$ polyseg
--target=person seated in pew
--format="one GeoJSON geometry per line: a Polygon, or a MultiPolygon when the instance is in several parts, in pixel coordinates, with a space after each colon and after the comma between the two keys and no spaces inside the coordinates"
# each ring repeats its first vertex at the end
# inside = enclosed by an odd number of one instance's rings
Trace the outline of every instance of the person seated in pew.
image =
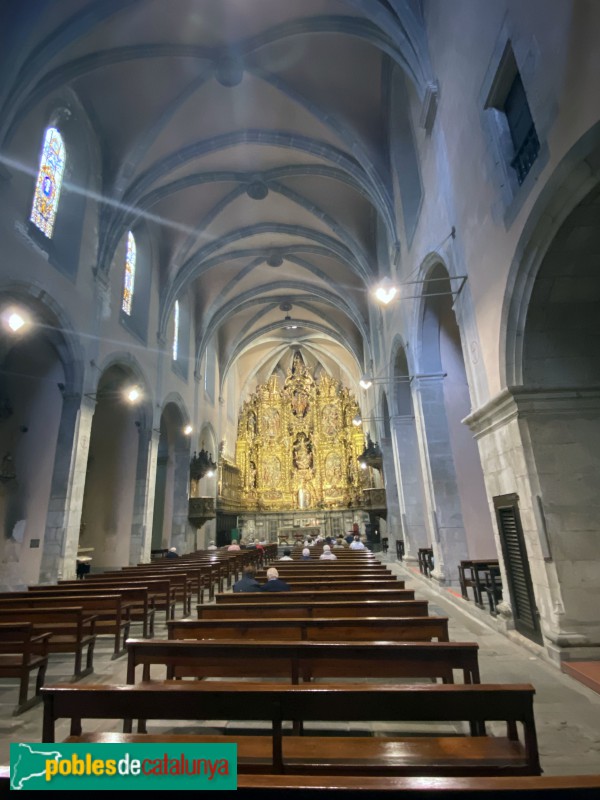
{"type": "Polygon", "coordinates": [[[302,560],[311,560],[311,556],[309,547],[305,547],[302,551],[301,561],[302,560]]]}
{"type": "Polygon", "coordinates": [[[247,566],[243,568],[242,578],[233,585],[233,592],[237,593],[244,592],[256,592],[260,591],[262,587],[255,578],[255,568],[252,566],[247,566]]]}
{"type": "Polygon", "coordinates": [[[165,556],[165,558],[178,558],[177,548],[175,547],[171,547],[168,551],[165,556]]]}
{"type": "Polygon", "coordinates": [[[291,550],[289,549],[285,549],[282,557],[277,560],[284,561],[291,561],[293,560],[291,556],[291,550]]]}
{"type": "Polygon", "coordinates": [[[337,556],[331,551],[331,547],[327,544],[323,546],[323,551],[319,558],[321,560],[337,560],[337,556]]]}
{"type": "Polygon", "coordinates": [[[343,537],[340,536],[337,540],[333,545],[334,549],[342,549],[349,546],[344,540],[343,537]]]}
{"type": "Polygon", "coordinates": [[[241,547],[240,546],[236,540],[235,540],[227,547],[227,551],[240,551],[241,547]]]}
{"type": "Polygon", "coordinates": [[[291,589],[287,582],[279,578],[279,574],[276,568],[270,567],[267,571],[267,583],[261,587],[261,591],[279,592],[284,591],[290,591],[291,589]]]}
{"type": "Polygon", "coordinates": [[[216,550],[217,548],[217,547],[214,541],[211,540],[207,548],[207,550],[216,550]]]}
{"type": "Polygon", "coordinates": [[[355,535],[353,541],[350,545],[350,549],[357,550],[359,550],[366,549],[364,544],[361,540],[359,535],[355,535]]]}

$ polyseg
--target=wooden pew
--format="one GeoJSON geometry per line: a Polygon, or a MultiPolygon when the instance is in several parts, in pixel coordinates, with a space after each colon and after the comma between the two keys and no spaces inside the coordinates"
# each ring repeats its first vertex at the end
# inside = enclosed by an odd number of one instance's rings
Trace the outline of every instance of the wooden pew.
{"type": "Polygon", "coordinates": [[[434,567],[433,560],[433,549],[430,547],[418,549],[418,564],[420,572],[427,577],[431,577],[431,573],[434,567]]]}
{"type": "Polygon", "coordinates": [[[312,590],[305,584],[292,584],[290,593],[274,592],[246,593],[245,592],[216,594],[216,605],[227,604],[234,604],[255,601],[259,595],[261,602],[270,603],[281,602],[288,594],[292,595],[295,600],[307,603],[325,601],[384,600],[414,600],[414,591],[403,589],[378,589],[367,586],[363,589],[358,588],[348,589],[320,589],[312,590]]]}
{"type": "Polygon", "coordinates": [[[322,601],[308,602],[291,599],[292,592],[279,594],[273,593],[280,600],[264,603],[260,602],[268,593],[247,594],[254,602],[199,606],[197,608],[198,619],[220,619],[243,618],[256,619],[267,614],[271,617],[363,617],[367,616],[388,617],[401,617],[428,616],[428,600],[371,600],[349,601],[322,601]]]}
{"type": "MultiPolygon", "coordinates": [[[[59,581],[57,586],[71,589],[83,586],[88,590],[101,592],[106,591],[122,591],[130,588],[141,589],[146,589],[148,593],[148,599],[152,604],[155,610],[165,611],[165,621],[174,617],[176,600],[175,591],[168,577],[157,578],[139,577],[135,576],[127,577],[121,573],[117,573],[117,577],[104,577],[104,573],[97,575],[90,575],[83,581],[75,580],[59,581]]],[[[133,618],[136,614],[134,605],[133,618]]]]}
{"type": "Polygon", "coordinates": [[[458,569],[459,581],[462,597],[467,600],[470,600],[467,589],[473,588],[474,600],[475,604],[483,609],[483,588],[486,582],[485,575],[492,567],[499,568],[499,563],[497,559],[461,560],[458,569]]]}
{"type": "Polygon", "coordinates": [[[0,595],[0,611],[4,611],[28,609],[46,609],[61,608],[67,605],[81,607],[86,615],[95,617],[95,629],[97,635],[105,634],[114,637],[113,659],[125,653],[125,640],[129,636],[130,628],[129,606],[119,593],[80,593],[74,594],[49,591],[51,592],[29,592],[4,594],[0,595]]]}
{"type": "Polygon", "coordinates": [[[167,568],[158,570],[151,568],[143,568],[131,567],[119,571],[102,573],[102,576],[110,577],[114,579],[117,576],[122,576],[126,582],[131,577],[135,576],[135,579],[165,578],[169,580],[172,589],[174,589],[176,600],[180,601],[182,605],[182,611],[184,615],[189,614],[191,606],[191,583],[185,571],[167,568]]]}
{"type": "Polygon", "coordinates": [[[28,587],[29,596],[59,596],[68,599],[73,596],[80,596],[88,594],[110,594],[117,593],[125,601],[131,622],[142,621],[142,636],[151,638],[154,634],[155,604],[148,587],[135,585],[107,587],[107,586],[100,587],[92,581],[90,586],[87,581],[79,580],[71,582],[63,582],[60,586],[44,585],[33,585],[28,587]]]}
{"type": "Polygon", "coordinates": [[[322,795],[324,790],[335,790],[348,793],[348,797],[360,792],[371,800],[389,798],[393,792],[403,800],[439,800],[461,798],[480,800],[487,798],[491,800],[528,797],[557,800],[596,800],[600,793],[600,775],[520,776],[486,776],[485,782],[479,777],[466,777],[418,776],[414,777],[376,776],[269,775],[240,773],[238,777],[237,789],[238,793],[256,796],[313,798],[322,795]]]}
{"type": "Polygon", "coordinates": [[[227,639],[246,640],[379,641],[448,641],[448,617],[411,617],[407,618],[367,617],[348,619],[335,618],[331,619],[292,618],[284,619],[262,617],[258,619],[224,619],[172,620],[167,623],[169,639],[227,639]]]}
{"type": "Polygon", "coordinates": [[[240,772],[336,775],[539,775],[540,769],[533,709],[534,688],[529,685],[445,685],[411,686],[331,684],[323,685],[232,684],[225,682],[178,682],[113,687],[101,686],[55,686],[42,689],[44,701],[43,742],[55,742],[55,720],[70,717],[72,737],[66,741],[175,742],[236,742],[238,746],[238,768],[240,772]],[[187,720],[226,719],[271,722],[270,736],[143,735],[93,734],[80,738],[80,719],[124,719],[145,717],[150,720],[187,720]],[[307,733],[307,722],[368,722],[383,721],[397,723],[400,730],[415,721],[432,723],[431,735],[415,737],[398,732],[392,737],[375,738],[360,736],[326,737],[307,733]],[[471,735],[440,735],[433,725],[437,722],[466,722],[471,735]],[[283,720],[303,720],[304,736],[283,736],[283,720]],[[485,724],[489,721],[507,722],[507,735],[502,737],[485,736],[485,724]],[[517,736],[517,722],[522,726],[522,741],[517,736]]]}
{"type": "Polygon", "coordinates": [[[41,701],[41,688],[44,681],[48,660],[48,641],[51,633],[36,634],[31,622],[5,622],[0,624],[0,678],[18,678],[20,683],[18,703],[12,715],[19,714],[41,701]],[[37,670],[34,696],[28,699],[30,673],[37,670]]]}
{"type": "Polygon", "coordinates": [[[74,672],[74,678],[78,679],[93,672],[93,655],[96,638],[95,625],[95,617],[89,615],[80,607],[61,607],[49,609],[30,608],[26,609],[0,610],[0,623],[32,623],[35,634],[50,633],[47,643],[49,653],[74,653],[75,657],[74,672]],[[87,647],[86,667],[82,669],[83,651],[87,647]]]}
{"type": "Polygon", "coordinates": [[[271,678],[283,678],[295,684],[301,679],[305,682],[315,679],[358,678],[398,679],[402,678],[441,679],[446,683],[454,683],[453,670],[462,671],[464,683],[479,683],[478,643],[433,642],[345,641],[326,642],[321,641],[183,640],[142,640],[128,639],[127,644],[128,657],[127,683],[135,684],[137,667],[142,666],[143,681],[151,680],[151,666],[165,666],[167,679],[184,677],[271,678]]]}

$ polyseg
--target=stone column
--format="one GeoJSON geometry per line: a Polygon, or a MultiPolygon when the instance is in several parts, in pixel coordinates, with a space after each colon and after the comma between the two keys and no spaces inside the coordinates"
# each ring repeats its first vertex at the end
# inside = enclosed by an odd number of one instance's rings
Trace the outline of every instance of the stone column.
{"type": "Polygon", "coordinates": [[[63,409],[59,429],[45,532],[39,579],[41,583],[51,583],[61,579],[75,578],[76,568],[76,557],[79,539],[91,430],[96,401],[77,395],[68,395],[63,398],[63,409]]]}
{"type": "Polygon", "coordinates": [[[416,408],[421,459],[426,471],[425,492],[429,524],[433,533],[432,544],[435,568],[432,576],[441,583],[458,583],[458,563],[468,557],[468,551],[447,420],[442,375],[416,378],[416,408]]]}
{"type": "Polygon", "coordinates": [[[175,450],[173,457],[174,463],[173,487],[174,491],[173,500],[173,516],[172,523],[171,544],[177,548],[179,554],[192,553],[196,548],[196,528],[191,526],[188,520],[189,492],[190,455],[188,450],[175,450]]]}
{"type": "Polygon", "coordinates": [[[158,446],[160,435],[159,431],[141,428],[139,432],[139,440],[131,535],[130,544],[130,564],[145,563],[150,561],[156,470],[158,446]]]}
{"type": "Polygon", "coordinates": [[[395,552],[395,540],[402,538],[402,523],[399,498],[399,488],[395,466],[392,439],[381,439],[381,449],[383,460],[383,468],[384,484],[386,491],[386,498],[387,514],[386,525],[389,542],[393,552],[395,552]]]}
{"type": "Polygon", "coordinates": [[[421,466],[419,456],[418,440],[414,416],[394,416],[391,421],[392,435],[392,443],[397,481],[405,549],[405,560],[409,562],[417,562],[418,548],[428,546],[429,540],[425,517],[424,501],[421,466]]]}
{"type": "MultiPolygon", "coordinates": [[[[554,661],[596,659],[600,654],[600,624],[597,613],[600,581],[600,561],[598,545],[600,450],[600,393],[596,388],[572,387],[549,389],[515,387],[503,391],[466,419],[478,442],[487,490],[489,498],[511,493],[519,495],[519,511],[536,602],[546,650],[554,661]]],[[[498,609],[507,616],[507,624],[511,624],[510,597],[499,532],[496,524],[495,533],[506,600],[498,609]]]]}

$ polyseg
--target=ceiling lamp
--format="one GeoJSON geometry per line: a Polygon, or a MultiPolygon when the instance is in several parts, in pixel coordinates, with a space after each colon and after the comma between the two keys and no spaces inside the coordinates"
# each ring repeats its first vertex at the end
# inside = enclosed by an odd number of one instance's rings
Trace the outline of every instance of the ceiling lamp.
{"type": "Polygon", "coordinates": [[[361,416],[357,413],[352,420],[352,424],[356,427],[358,427],[362,424],[362,420],[361,416]]]}
{"type": "Polygon", "coordinates": [[[294,330],[298,328],[298,326],[292,318],[287,314],[284,319],[284,323],[283,327],[287,330],[294,330]]]}
{"type": "Polygon", "coordinates": [[[363,375],[359,381],[359,385],[364,389],[369,389],[372,385],[373,381],[372,378],[366,375],[363,375]]]}
{"type": "Polygon", "coordinates": [[[183,430],[184,435],[189,436],[193,431],[193,426],[190,424],[185,425],[185,426],[183,430]]]}
{"type": "Polygon", "coordinates": [[[377,300],[384,305],[388,305],[398,293],[398,287],[392,283],[390,279],[385,277],[374,290],[374,295],[377,300]]]}

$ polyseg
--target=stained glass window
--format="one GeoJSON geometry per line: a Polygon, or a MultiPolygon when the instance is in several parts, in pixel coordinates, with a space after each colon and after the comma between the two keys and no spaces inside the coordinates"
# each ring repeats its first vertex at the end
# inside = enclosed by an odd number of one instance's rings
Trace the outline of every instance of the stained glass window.
{"type": "Polygon", "coordinates": [[[134,288],[136,264],[136,247],[134,235],[130,232],[128,232],[127,246],[123,295],[122,304],[122,309],[127,315],[131,315],[132,303],[134,288]]]}
{"type": "Polygon", "coordinates": [[[179,326],[179,301],[175,301],[174,312],[174,327],[172,347],[172,358],[175,362],[178,357],[178,348],[179,326]]]}
{"type": "Polygon", "coordinates": [[[52,236],[61,189],[66,157],[64,143],[61,135],[56,128],[48,128],[46,132],[41,157],[30,219],[48,238],[52,236]]]}

